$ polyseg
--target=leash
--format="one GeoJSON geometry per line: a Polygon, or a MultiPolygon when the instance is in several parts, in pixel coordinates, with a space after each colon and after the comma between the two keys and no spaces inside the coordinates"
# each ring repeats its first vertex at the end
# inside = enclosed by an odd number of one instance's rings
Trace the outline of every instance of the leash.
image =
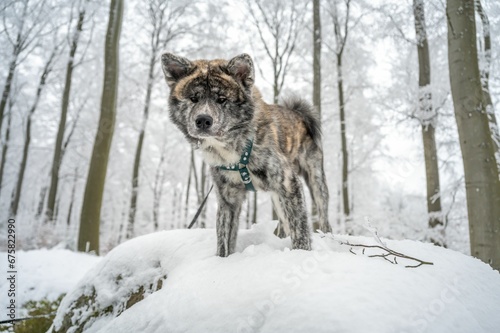
{"type": "Polygon", "coordinates": [[[191,222],[187,228],[190,229],[191,229],[193,225],[194,225],[198,218],[207,200],[209,195],[211,192],[213,188],[213,185],[212,185],[209,190],[201,204],[191,222]]]}

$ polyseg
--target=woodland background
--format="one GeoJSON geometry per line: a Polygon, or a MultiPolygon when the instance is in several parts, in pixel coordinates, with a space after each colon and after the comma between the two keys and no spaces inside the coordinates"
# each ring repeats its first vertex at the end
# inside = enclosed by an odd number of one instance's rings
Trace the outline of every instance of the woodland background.
{"type": "MultiPolygon", "coordinates": [[[[382,237],[428,241],[470,254],[468,214],[463,162],[450,84],[446,6],[445,0],[385,1],[342,0],[242,1],[114,0],[110,3],[92,0],[66,1],[5,0],[0,5],[0,79],[1,103],[0,235],[6,235],[8,218],[16,219],[18,246],[24,250],[57,246],[105,253],[128,238],[160,230],[187,227],[211,183],[207,168],[168,119],[167,88],[161,72],[160,55],[164,50],[190,58],[229,58],[244,52],[251,54],[257,67],[256,83],[268,103],[290,94],[297,94],[311,101],[321,112],[326,173],[330,191],[330,221],[335,233],[363,234],[368,221],[382,237]],[[98,240],[89,249],[80,233],[88,218],[83,207],[85,194],[94,214],[91,231],[98,240]],[[424,160],[424,143],[430,131],[435,132],[436,168],[424,160]],[[109,154],[100,154],[107,163],[90,167],[95,143],[109,146],[109,154]],[[423,73],[424,45],[428,43],[429,79],[423,73]],[[427,187],[438,172],[438,192],[429,191],[427,187]]],[[[498,116],[500,97],[500,2],[491,0],[456,2],[475,7],[476,42],[478,67],[492,99],[488,114],[498,116]]],[[[260,193],[249,195],[243,209],[240,226],[247,229],[255,221],[272,219],[268,194],[260,193]]],[[[213,194],[196,226],[215,228],[216,199],[213,194]]],[[[490,183],[498,183],[498,174],[490,183]]]]}

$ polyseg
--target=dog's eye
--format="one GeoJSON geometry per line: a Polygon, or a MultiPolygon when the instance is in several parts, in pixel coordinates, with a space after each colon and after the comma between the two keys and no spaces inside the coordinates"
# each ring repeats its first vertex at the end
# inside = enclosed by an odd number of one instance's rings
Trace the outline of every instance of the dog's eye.
{"type": "Polygon", "coordinates": [[[217,103],[221,104],[225,102],[227,100],[226,97],[222,96],[219,96],[216,101],[217,103]]]}
{"type": "Polygon", "coordinates": [[[197,103],[199,100],[199,98],[195,96],[193,96],[189,99],[194,103],[197,103]]]}

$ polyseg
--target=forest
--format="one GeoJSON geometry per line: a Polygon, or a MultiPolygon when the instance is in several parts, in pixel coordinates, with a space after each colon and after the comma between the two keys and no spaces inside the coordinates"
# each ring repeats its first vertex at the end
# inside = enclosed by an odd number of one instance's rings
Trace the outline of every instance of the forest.
{"type": "MultiPolygon", "coordinates": [[[[156,231],[187,228],[211,185],[209,168],[168,119],[168,89],[161,71],[160,56],[166,51],[192,59],[228,59],[247,52],[256,64],[256,85],[268,103],[278,103],[286,96],[297,95],[310,101],[321,116],[326,175],[330,191],[330,220],[334,234],[367,235],[366,225],[377,229],[380,236],[387,238],[421,240],[477,257],[499,270],[500,266],[500,139],[496,120],[500,106],[500,2],[492,0],[407,0],[377,1],[355,0],[242,0],[234,1],[212,0],[186,1],[178,0],[112,1],[6,0],[0,3],[0,92],[0,150],[0,235],[7,235],[7,221],[16,220],[18,249],[29,250],[57,246],[73,250],[105,254],[125,240],[156,231]]],[[[273,219],[269,196],[263,192],[247,195],[239,227],[245,230],[257,222],[273,219]]],[[[211,195],[194,228],[215,228],[216,199],[211,195]]],[[[310,218],[314,223],[315,213],[307,194],[310,218]]]]}

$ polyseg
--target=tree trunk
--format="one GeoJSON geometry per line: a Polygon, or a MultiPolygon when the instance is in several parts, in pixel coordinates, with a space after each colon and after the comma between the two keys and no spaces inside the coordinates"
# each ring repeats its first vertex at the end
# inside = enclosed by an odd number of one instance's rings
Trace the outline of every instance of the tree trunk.
{"type": "Polygon", "coordinates": [[[62,148],[65,131],[71,89],[73,69],[74,69],[74,59],[78,45],[79,37],[82,31],[85,15],[85,6],[79,13],[77,25],[71,44],[66,70],[66,74],[62,100],[61,114],[55,144],[54,152],[51,169],[49,191],[45,218],[45,222],[51,222],[54,218],[54,211],[57,195],[60,167],[62,160],[62,148]]]}
{"type": "Polygon", "coordinates": [[[497,168],[500,169],[500,136],[496,117],[489,89],[489,79],[491,63],[491,44],[490,25],[488,17],[483,8],[480,0],[475,0],[475,3],[477,11],[481,20],[483,34],[484,60],[484,66],[480,69],[482,88],[488,117],[489,125],[495,149],[495,153],[497,168]]]}
{"type": "Polygon", "coordinates": [[[1,193],[3,182],[3,178],[5,167],[8,149],[9,147],[10,134],[11,124],[12,115],[10,111],[8,114],[7,126],[6,130],[5,139],[2,146],[2,152],[0,166],[0,193],[1,193]]]}
{"type": "MultiPolygon", "coordinates": [[[[188,185],[187,192],[189,193],[190,189],[189,189],[191,181],[191,175],[193,176],[195,183],[195,190],[197,197],[197,201],[199,207],[204,199],[206,195],[208,187],[207,172],[207,165],[203,160],[200,169],[200,178],[198,182],[198,176],[196,170],[196,166],[194,156],[194,152],[192,149],[191,151],[190,175],[188,179],[188,185]]],[[[200,228],[206,228],[206,212],[207,206],[205,205],[202,209],[198,219],[197,218],[196,225],[200,228]]],[[[187,210],[185,216],[185,225],[188,226],[187,215],[187,210]]],[[[188,199],[188,195],[186,195],[186,199],[185,201],[186,205],[185,209],[187,209],[188,199]]]]}
{"type": "MultiPolygon", "coordinates": [[[[188,179],[186,189],[186,194],[184,212],[184,218],[185,224],[188,224],[189,201],[190,194],[191,180],[192,176],[193,168],[192,160],[191,159],[188,175],[188,179]]],[[[193,154],[193,149],[191,149],[191,154],[193,154]]]]}
{"type": "Polygon", "coordinates": [[[321,120],[321,43],[321,28],[320,5],[320,0],[313,0],[313,104],[319,115],[321,120]]]}
{"type": "Polygon", "coordinates": [[[81,214],[78,242],[78,250],[86,252],[93,251],[99,255],[99,233],[101,208],[110,149],[113,135],[116,115],[116,104],[118,85],[119,41],[121,29],[123,12],[123,0],[111,0],[108,28],[107,29],[105,47],[105,59],[104,78],[100,117],[96,137],[92,154],[84,196],[81,214]]]}
{"type": "Polygon", "coordinates": [[[200,194],[198,190],[199,189],[199,185],[198,178],[196,171],[196,167],[194,155],[194,151],[195,150],[191,149],[191,163],[193,170],[193,175],[195,184],[194,184],[195,186],[197,197],[198,202],[200,203],[202,200],[202,198],[200,198],[200,194]]]}
{"type": "MultiPolygon", "coordinates": [[[[272,220],[278,220],[278,224],[274,232],[274,234],[281,238],[285,238],[286,234],[284,229],[284,225],[282,220],[279,220],[274,204],[273,202],[272,205],[272,220]]],[[[273,96],[273,102],[274,104],[278,104],[279,94],[278,79],[276,65],[275,63],[274,69],[274,73],[273,96]]]]}
{"type": "Polygon", "coordinates": [[[43,212],[45,200],[45,196],[47,192],[48,188],[47,186],[43,186],[41,190],[40,190],[38,206],[37,207],[36,218],[38,219],[41,215],[43,212]]]}
{"type": "Polygon", "coordinates": [[[247,197],[247,206],[245,219],[246,225],[246,229],[250,229],[250,197],[247,197]]]}
{"type": "MultiPolygon", "coordinates": [[[[422,124],[422,132],[426,174],[427,192],[428,227],[433,228],[439,226],[443,226],[443,221],[440,197],[440,192],[439,171],[437,157],[437,151],[435,139],[435,127],[431,125],[426,126],[422,124]]],[[[443,241],[433,240],[436,245],[444,245],[443,241]]]]}
{"type": "Polygon", "coordinates": [[[10,93],[11,88],[14,75],[16,67],[17,57],[15,53],[14,57],[9,66],[9,71],[5,82],[1,100],[0,103],[0,131],[3,123],[3,119],[4,113],[10,93]]]}
{"type": "Polygon", "coordinates": [[[15,218],[17,214],[19,205],[24,177],[25,172],[28,158],[28,154],[31,137],[31,120],[33,109],[33,107],[27,118],[26,124],[25,135],[25,139],[22,156],[21,162],[19,168],[19,172],[18,177],[11,201],[9,214],[10,218],[15,218]]]}
{"type": "Polygon", "coordinates": [[[337,81],[338,85],[338,96],[340,120],[340,125],[342,161],[342,193],[343,213],[346,223],[346,230],[349,234],[353,233],[349,225],[350,213],[349,197],[348,166],[348,155],[346,131],[345,103],[344,98],[342,70],[342,53],[338,53],[336,56],[337,81]]]}
{"type": "Polygon", "coordinates": [[[72,211],[73,209],[75,197],[76,190],[78,177],[78,168],[76,168],[75,171],[73,182],[73,186],[72,188],[70,200],[70,204],[68,210],[66,222],[67,222],[67,226],[69,226],[71,222],[72,211]]]}
{"type": "Polygon", "coordinates": [[[481,80],[478,64],[474,8],[474,0],[448,0],[446,9],[448,21],[448,55],[451,89],[464,166],[471,249],[471,254],[489,264],[495,269],[500,269],[500,202],[500,184],[498,168],[495,159],[495,146],[492,140],[484,96],[482,91],[481,80]]]}
{"type": "Polygon", "coordinates": [[[153,207],[153,215],[154,229],[156,232],[159,228],[159,217],[160,203],[163,190],[163,185],[164,175],[161,169],[162,168],[165,156],[165,150],[162,148],[162,152],[155,176],[154,192],[153,207]]]}
{"type": "MultiPolygon", "coordinates": [[[[419,97],[419,117],[422,127],[422,133],[426,174],[427,192],[428,225],[431,229],[439,226],[443,226],[440,193],[439,171],[435,135],[435,130],[437,119],[437,114],[432,105],[431,84],[431,68],[425,21],[425,13],[423,0],[413,0],[414,21],[416,34],[419,68],[419,87],[418,91],[419,97]]],[[[437,245],[444,245],[444,239],[437,239],[431,238],[432,242],[437,245]]]]}
{"type": "MultiPolygon", "coordinates": [[[[313,0],[313,94],[313,103],[314,107],[318,113],[318,117],[321,121],[321,48],[322,44],[321,37],[321,25],[320,4],[320,0],[313,0]]],[[[313,230],[319,229],[318,212],[314,200],[311,200],[311,211],[312,215],[313,230]]]]}
{"type": "Polygon", "coordinates": [[[257,193],[256,190],[253,194],[253,207],[252,220],[252,224],[256,224],[257,222],[257,214],[258,208],[257,206],[258,202],[257,197],[257,193]]]}
{"type": "Polygon", "coordinates": [[[134,226],[137,207],[137,203],[139,194],[139,173],[142,150],[148,118],[152,91],[154,80],[154,72],[156,61],[156,55],[153,50],[150,60],[146,96],[144,107],[142,123],[139,135],[134,161],[132,180],[132,193],[129,214],[129,218],[127,232],[127,239],[133,238],[134,233],[134,226]]]}
{"type": "MultiPolygon", "coordinates": [[[[204,199],[206,194],[207,178],[207,167],[205,162],[203,160],[201,168],[201,176],[200,193],[200,197],[201,199],[199,203],[201,206],[201,204],[204,199]]],[[[206,210],[207,206],[205,205],[203,208],[199,218],[199,224],[200,228],[205,228],[206,226],[206,210]]]]}
{"type": "MultiPolygon", "coordinates": [[[[274,203],[272,203],[272,220],[279,220],[278,225],[274,233],[279,237],[283,238],[286,237],[284,230],[283,222],[277,218],[279,217],[278,216],[275,210],[274,203]]],[[[277,71],[276,64],[274,64],[274,73],[273,94],[273,102],[274,104],[278,104],[279,94],[279,88],[277,71]]]]}
{"type": "Polygon", "coordinates": [[[47,80],[48,76],[52,70],[52,65],[57,53],[57,46],[55,46],[41,74],[33,104],[30,110],[29,110],[26,123],[25,138],[21,163],[19,169],[18,179],[16,185],[11,202],[9,216],[15,218],[17,214],[21,196],[23,181],[28,159],[28,155],[31,138],[31,125],[32,117],[36,110],[41,96],[47,80]]]}
{"type": "MultiPolygon", "coordinates": [[[[179,188],[179,191],[177,199],[178,201],[177,206],[178,208],[176,212],[176,219],[180,222],[178,223],[182,223],[182,201],[183,193],[182,188],[179,188]]],[[[183,228],[187,228],[187,225],[185,224],[181,227],[183,228]]]]}
{"type": "Polygon", "coordinates": [[[178,188],[174,187],[172,203],[172,224],[176,224],[177,224],[177,228],[180,229],[181,227],[178,220],[177,223],[175,223],[176,221],[176,214],[177,196],[177,189],[178,188]]]}
{"type": "Polygon", "coordinates": [[[338,95],[339,111],[340,124],[342,165],[341,166],[341,182],[339,192],[340,192],[341,206],[342,213],[340,215],[340,220],[344,222],[346,232],[349,234],[353,233],[350,216],[351,210],[349,192],[349,152],[347,146],[346,122],[344,93],[342,60],[343,54],[347,41],[349,30],[349,17],[351,0],[345,0],[345,6],[346,10],[345,17],[345,22],[341,25],[339,18],[339,14],[337,8],[337,1],[333,1],[332,6],[329,12],[332,20],[335,39],[335,48],[331,48],[335,54],[336,58],[337,90],[338,95]]]}

